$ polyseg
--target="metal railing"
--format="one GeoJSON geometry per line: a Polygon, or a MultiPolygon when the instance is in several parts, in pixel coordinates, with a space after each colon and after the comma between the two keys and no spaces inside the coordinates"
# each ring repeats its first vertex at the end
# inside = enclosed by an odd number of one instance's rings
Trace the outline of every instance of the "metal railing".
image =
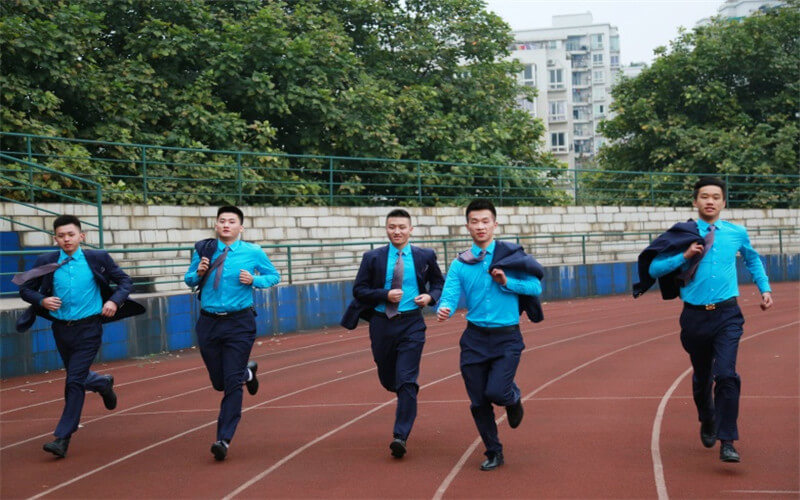
{"type": "MultiPolygon", "coordinates": [[[[95,221],[81,219],[81,223],[98,231],[100,248],[104,247],[102,206],[103,200],[103,192],[101,184],[88,179],[49,168],[36,163],[0,153],[0,162],[7,167],[0,170],[0,186],[3,190],[0,194],[0,201],[13,202],[21,208],[16,215],[38,215],[57,216],[62,214],[34,205],[39,197],[47,197],[50,201],[93,206],[96,212],[95,221]],[[26,195],[23,200],[13,198],[10,193],[24,191],[26,195]],[[74,186],[74,189],[63,189],[58,186],[74,186]],[[73,192],[81,192],[82,196],[75,196],[73,192]]],[[[36,231],[52,234],[48,229],[21,222],[10,214],[0,213],[0,219],[36,231]]]]}
{"type": "MultiPolygon", "coordinates": [[[[501,238],[521,244],[544,265],[583,264],[634,261],[641,250],[660,233],[654,232],[604,232],[600,233],[554,234],[501,238]]],[[[339,243],[296,243],[262,246],[281,275],[284,284],[341,280],[352,280],[357,272],[363,252],[387,244],[386,240],[374,240],[339,243]]],[[[138,292],[155,292],[186,291],[183,276],[188,267],[193,251],[192,246],[172,246],[174,247],[108,249],[120,266],[134,278],[138,292]]],[[[800,228],[758,228],[750,231],[751,243],[762,254],[800,253],[800,228]]],[[[471,247],[471,238],[460,238],[416,240],[411,243],[435,249],[444,272],[457,253],[471,247]]],[[[0,257],[18,257],[41,253],[41,250],[21,250],[17,251],[0,251],[0,257]]],[[[15,289],[0,292],[0,297],[17,296],[15,289]]],[[[0,279],[10,277],[14,272],[0,273],[0,279]]]]}
{"type": "MultiPolygon", "coordinates": [[[[389,206],[404,205],[428,206],[460,204],[475,197],[489,197],[500,205],[590,205],[594,204],[670,206],[686,204],[694,182],[700,175],[719,175],[715,173],[675,173],[553,168],[518,165],[495,165],[402,159],[301,155],[261,152],[198,149],[63,138],[0,131],[0,147],[8,158],[33,162],[86,179],[97,179],[103,184],[103,203],[129,203],[194,205],[231,203],[253,205],[389,206]]],[[[728,207],[800,207],[800,175],[722,174],[729,186],[728,207]]],[[[28,172],[17,163],[1,160],[0,173],[17,184],[0,185],[11,199],[32,202],[53,201],[48,192],[35,193],[23,185],[28,172]]],[[[71,185],[59,190],[79,199],[92,199],[93,193],[71,185]]]]}

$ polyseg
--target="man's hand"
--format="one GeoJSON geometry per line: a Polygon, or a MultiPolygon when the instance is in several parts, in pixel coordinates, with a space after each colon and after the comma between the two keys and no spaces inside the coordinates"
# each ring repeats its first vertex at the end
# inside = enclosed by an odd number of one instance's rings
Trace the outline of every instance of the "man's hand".
{"type": "Polygon", "coordinates": [[[50,311],[55,311],[59,309],[62,305],[60,297],[51,296],[46,298],[41,301],[41,306],[46,309],[50,311]]]}
{"type": "Polygon", "coordinates": [[[426,306],[431,302],[432,298],[429,294],[421,294],[414,298],[414,302],[417,306],[421,307],[425,307],[426,306]]]}
{"type": "Polygon", "coordinates": [[[252,285],[254,279],[252,274],[246,270],[242,269],[240,272],[239,278],[239,282],[244,285],[252,285]]]}
{"type": "Polygon", "coordinates": [[[490,273],[494,281],[503,286],[505,286],[507,282],[507,278],[503,270],[498,268],[494,268],[490,273]]]}
{"type": "Polygon", "coordinates": [[[109,300],[104,303],[102,309],[101,314],[106,317],[112,317],[117,313],[118,307],[115,302],[109,300]]]}
{"type": "Polygon", "coordinates": [[[206,257],[202,257],[198,265],[197,272],[198,276],[202,277],[203,276],[204,276],[208,269],[210,264],[210,260],[206,257]]]}
{"type": "Polygon", "coordinates": [[[398,303],[402,300],[403,293],[402,289],[391,289],[388,293],[387,301],[390,302],[394,303],[398,303]]]}
{"type": "Polygon", "coordinates": [[[702,244],[694,241],[684,253],[683,255],[686,260],[690,260],[693,257],[697,255],[702,255],[703,249],[704,248],[702,244]]]}
{"type": "Polygon", "coordinates": [[[771,292],[766,292],[761,295],[762,300],[760,304],[760,308],[765,311],[773,306],[774,302],[772,297],[771,292]]]}
{"type": "Polygon", "coordinates": [[[450,308],[444,307],[437,309],[437,321],[441,322],[446,320],[449,319],[450,315],[450,308]]]}

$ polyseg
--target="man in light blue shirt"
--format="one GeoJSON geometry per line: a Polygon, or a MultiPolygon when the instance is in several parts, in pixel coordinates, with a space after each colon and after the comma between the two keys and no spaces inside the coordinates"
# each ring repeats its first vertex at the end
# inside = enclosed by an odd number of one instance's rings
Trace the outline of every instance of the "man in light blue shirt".
{"type": "Polygon", "coordinates": [[[53,224],[55,242],[61,250],[44,254],[37,258],[34,268],[15,277],[14,282],[20,284],[20,296],[32,305],[25,315],[32,315],[24,323],[23,330],[30,326],[37,315],[51,320],[54,339],[66,371],[64,409],[54,432],[55,440],[44,445],[43,449],[61,459],[66,456],[72,434],[78,429],[87,390],[101,394],[106,409],[113,410],[117,405],[117,395],[113,389],[114,379],[112,375],[100,375],[90,369],[102,343],[102,323],[145,312],[142,306],[127,299],[133,285],[130,277],[120,269],[107,252],[100,250],[81,249],[81,245],[86,236],[77,217],[70,215],[63,215],[56,218],[53,224]],[[117,284],[112,290],[111,283],[117,284]]]}
{"type": "Polygon", "coordinates": [[[198,289],[201,309],[196,328],[199,347],[214,389],[224,392],[217,427],[217,439],[210,448],[216,460],[222,461],[226,458],[230,443],[240,420],[243,397],[242,383],[246,385],[249,393],[253,395],[258,391],[257,362],[248,360],[256,336],[255,311],[253,307],[253,288],[267,288],[280,282],[280,276],[262,249],[257,245],[239,240],[243,227],[244,215],[239,208],[231,206],[219,207],[215,228],[217,238],[197,241],[189,268],[184,278],[186,284],[198,289]]]}
{"type": "MultiPolygon", "coordinates": [[[[739,342],[743,332],[744,319],[736,299],[739,294],[736,267],[736,255],[740,252],[761,294],[761,309],[767,311],[773,304],[769,282],[758,254],[751,246],[745,227],[718,219],[725,204],[725,182],[715,178],[702,178],[694,185],[694,204],[700,220],[678,224],[651,244],[640,256],[640,264],[647,264],[646,258],[652,259],[647,268],[651,279],[666,280],[670,277],[677,282],[684,309],[680,318],[682,346],[689,353],[693,368],[693,394],[699,417],[701,442],[710,449],[720,439],[720,459],[724,462],[740,462],[740,456],[732,442],[739,439],[737,423],[741,382],[735,366],[739,342]]],[[[668,286],[669,281],[664,281],[661,286],[668,286]]]]}
{"type": "Polygon", "coordinates": [[[470,409],[486,449],[486,459],[479,467],[486,472],[504,464],[503,449],[499,440],[493,405],[505,406],[510,427],[517,428],[523,417],[521,392],[514,379],[524,345],[519,326],[520,311],[526,310],[533,321],[536,312],[541,312],[537,301],[531,300],[542,293],[541,279],[543,274],[541,266],[518,245],[494,240],[493,235],[497,226],[495,206],[489,201],[479,199],[470,203],[466,210],[467,228],[473,240],[471,249],[459,255],[448,270],[436,318],[442,322],[451,317],[458,305],[462,291],[466,297],[468,323],[460,341],[461,350],[460,367],[471,404],[470,409]]]}

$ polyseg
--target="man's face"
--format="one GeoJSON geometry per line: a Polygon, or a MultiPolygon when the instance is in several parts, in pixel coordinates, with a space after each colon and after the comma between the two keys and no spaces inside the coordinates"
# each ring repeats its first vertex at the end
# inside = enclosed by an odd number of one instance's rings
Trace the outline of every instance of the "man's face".
{"type": "Polygon", "coordinates": [[[220,240],[227,244],[235,241],[243,231],[243,227],[237,214],[224,212],[219,215],[216,222],[215,229],[216,233],[220,240]]]}
{"type": "Polygon", "coordinates": [[[413,230],[410,219],[403,217],[388,217],[386,223],[386,229],[387,235],[392,245],[399,249],[404,247],[407,243],[413,230]]]}
{"type": "Polygon", "coordinates": [[[698,192],[697,196],[693,202],[694,207],[698,209],[698,216],[702,219],[706,221],[712,222],[717,220],[721,211],[725,206],[725,201],[722,188],[715,185],[708,185],[700,188],[698,192]]]}
{"type": "Polygon", "coordinates": [[[494,216],[490,210],[486,209],[484,210],[476,210],[470,211],[467,217],[467,222],[466,226],[474,242],[480,246],[483,243],[491,242],[497,223],[494,216]]]}
{"type": "Polygon", "coordinates": [[[68,224],[55,228],[54,238],[56,243],[66,254],[71,255],[78,249],[80,245],[85,239],[85,234],[74,224],[68,224]]]}

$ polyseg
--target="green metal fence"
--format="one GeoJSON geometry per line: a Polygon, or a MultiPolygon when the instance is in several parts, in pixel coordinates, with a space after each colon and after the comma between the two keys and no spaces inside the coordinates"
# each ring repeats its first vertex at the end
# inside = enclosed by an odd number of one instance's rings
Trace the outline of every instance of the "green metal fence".
{"type": "MultiPolygon", "coordinates": [[[[632,262],[638,254],[659,233],[649,232],[603,232],[599,233],[551,234],[508,238],[522,245],[544,265],[583,264],[606,262],[632,262]]],[[[363,252],[387,244],[382,240],[339,243],[297,243],[262,246],[281,275],[283,283],[291,283],[352,280],[356,274],[363,252]]],[[[154,292],[185,291],[183,276],[189,264],[193,247],[173,246],[174,247],[108,249],[117,261],[134,279],[138,292],[154,292]]],[[[753,246],[762,254],[800,253],[800,228],[759,228],[749,231],[753,246]]],[[[414,240],[415,244],[435,249],[444,272],[458,252],[469,248],[472,239],[464,238],[414,240]]],[[[0,251],[0,258],[38,254],[42,251],[0,251]]],[[[4,291],[0,296],[16,296],[16,291],[4,291]]],[[[0,280],[15,273],[0,273],[0,280]]]]}
{"type": "MultiPolygon", "coordinates": [[[[455,205],[475,197],[490,197],[500,205],[615,205],[668,206],[686,203],[692,185],[700,174],[620,171],[553,168],[519,165],[504,166],[419,160],[302,155],[261,152],[198,149],[63,138],[0,131],[0,149],[9,157],[36,163],[83,178],[96,178],[103,186],[103,202],[192,205],[234,203],[247,205],[414,206],[455,205]]],[[[723,174],[729,185],[728,207],[800,207],[798,191],[800,175],[755,175],[723,174]]],[[[3,175],[18,184],[2,186],[12,199],[33,202],[51,201],[49,192],[34,193],[23,185],[30,173],[18,163],[1,160],[0,165],[3,175]]],[[[75,186],[64,186],[63,191],[79,199],[90,199],[93,193],[75,186]]]]}
{"type": "Polygon", "coordinates": [[[98,245],[101,249],[104,245],[102,204],[103,200],[103,192],[101,184],[86,178],[66,173],[46,167],[34,162],[20,159],[0,152],[0,162],[5,166],[0,172],[0,201],[16,203],[17,207],[16,213],[0,213],[0,219],[33,230],[53,234],[43,225],[38,227],[21,222],[13,217],[17,215],[30,215],[57,216],[62,214],[34,205],[39,200],[45,198],[52,202],[85,205],[94,207],[95,216],[90,219],[81,219],[82,224],[98,231],[99,238],[98,245]]]}

